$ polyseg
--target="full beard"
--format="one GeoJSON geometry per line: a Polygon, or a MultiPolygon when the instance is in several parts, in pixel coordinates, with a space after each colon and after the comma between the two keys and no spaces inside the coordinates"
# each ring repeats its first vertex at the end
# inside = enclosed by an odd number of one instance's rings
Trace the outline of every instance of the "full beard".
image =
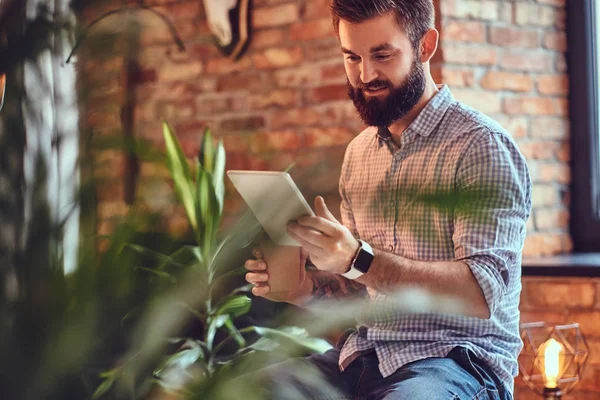
{"type": "Polygon", "coordinates": [[[369,126],[388,127],[408,114],[409,111],[415,107],[423,95],[425,88],[425,75],[422,63],[416,60],[414,60],[409,75],[406,79],[400,86],[396,88],[388,81],[378,80],[363,84],[356,88],[352,86],[348,79],[348,95],[352,100],[363,122],[369,126]],[[367,98],[364,94],[364,89],[371,88],[379,88],[384,87],[390,91],[385,99],[371,98],[367,98]]]}

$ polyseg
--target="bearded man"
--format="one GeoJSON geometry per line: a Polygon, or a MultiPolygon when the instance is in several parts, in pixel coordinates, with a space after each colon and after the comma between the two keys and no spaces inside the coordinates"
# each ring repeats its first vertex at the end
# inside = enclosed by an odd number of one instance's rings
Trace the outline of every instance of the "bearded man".
{"type": "MultiPolygon", "coordinates": [[[[342,338],[337,348],[324,354],[311,356],[304,361],[316,366],[341,393],[338,399],[511,399],[521,343],[518,330],[521,259],[526,223],[531,211],[531,183],[526,162],[510,135],[495,121],[454,99],[448,86],[437,86],[431,76],[430,62],[437,49],[439,34],[435,29],[433,0],[332,0],[332,15],[344,58],[350,96],[367,127],[347,146],[340,179],[342,224],[335,219],[320,196],[315,200],[316,217],[304,217],[289,223],[289,232],[307,252],[316,269],[309,269],[300,289],[284,296],[271,294],[267,266],[259,250],[256,259],[246,261],[247,281],[255,284],[253,294],[302,306],[313,298],[348,299],[363,295],[372,305],[373,315],[359,319],[356,330],[342,338]],[[453,297],[468,305],[461,315],[439,312],[391,314],[384,311],[393,292],[414,286],[435,295],[453,297]]],[[[293,371],[296,359],[270,369],[275,375],[293,371]]],[[[315,388],[301,387],[307,398],[321,398],[315,388]]]]}

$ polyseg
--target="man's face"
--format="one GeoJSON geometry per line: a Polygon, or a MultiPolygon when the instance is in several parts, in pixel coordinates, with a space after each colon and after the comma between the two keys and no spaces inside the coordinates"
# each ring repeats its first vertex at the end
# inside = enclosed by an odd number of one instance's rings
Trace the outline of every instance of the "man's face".
{"type": "Polygon", "coordinates": [[[416,54],[409,38],[399,25],[393,12],[357,24],[352,24],[342,20],[339,27],[339,33],[349,87],[349,94],[363,122],[370,126],[389,126],[404,116],[417,104],[425,89],[425,75],[420,58],[420,54],[416,54]]]}

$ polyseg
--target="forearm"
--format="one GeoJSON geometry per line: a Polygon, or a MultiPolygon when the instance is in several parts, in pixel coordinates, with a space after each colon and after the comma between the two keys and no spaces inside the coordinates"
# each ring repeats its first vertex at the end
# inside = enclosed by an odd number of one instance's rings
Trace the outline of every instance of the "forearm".
{"type": "Polygon", "coordinates": [[[471,270],[467,264],[462,262],[444,261],[437,262],[429,261],[415,261],[381,251],[375,250],[375,257],[368,272],[356,280],[360,283],[383,293],[392,293],[404,287],[417,287],[436,295],[446,296],[455,298],[468,305],[468,309],[463,310],[465,315],[481,318],[489,318],[489,309],[483,292],[471,270]]]}
{"type": "Polygon", "coordinates": [[[302,286],[301,295],[296,297],[292,304],[303,307],[314,301],[339,300],[355,299],[360,298],[367,298],[368,294],[365,286],[361,283],[357,281],[348,279],[340,275],[308,267],[306,279],[302,286]]]}

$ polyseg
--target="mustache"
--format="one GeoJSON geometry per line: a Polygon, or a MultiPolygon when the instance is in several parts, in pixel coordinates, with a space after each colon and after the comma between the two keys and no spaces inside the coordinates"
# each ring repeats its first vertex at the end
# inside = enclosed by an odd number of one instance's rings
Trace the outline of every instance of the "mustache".
{"type": "Polygon", "coordinates": [[[372,90],[380,88],[384,88],[393,89],[393,85],[389,81],[385,80],[374,80],[370,82],[366,83],[362,82],[359,78],[356,89],[361,90],[372,90]]]}

